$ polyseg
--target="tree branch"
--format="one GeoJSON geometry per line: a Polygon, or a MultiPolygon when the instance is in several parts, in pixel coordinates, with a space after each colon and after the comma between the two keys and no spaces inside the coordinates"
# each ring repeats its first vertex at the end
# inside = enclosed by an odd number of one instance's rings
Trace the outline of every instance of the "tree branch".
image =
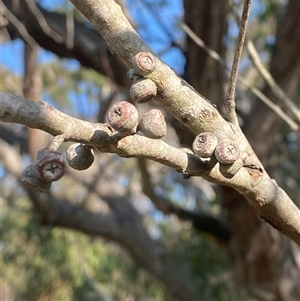
{"type": "MultiPolygon", "coordinates": [[[[169,290],[178,300],[189,301],[195,300],[192,296],[193,286],[186,281],[187,277],[182,277],[186,272],[180,264],[176,264],[176,267],[165,260],[166,255],[166,251],[163,246],[148,235],[144,227],[139,214],[131,204],[127,198],[122,196],[106,197],[102,198],[113,208],[112,213],[97,214],[86,209],[63,198],[57,198],[50,193],[45,194],[30,190],[26,190],[29,196],[36,209],[42,223],[51,226],[58,226],[79,231],[91,235],[100,236],[111,241],[121,244],[130,254],[133,258],[167,286],[169,290]]],[[[19,180],[22,169],[22,163],[19,156],[13,148],[3,141],[0,150],[0,157],[9,171],[19,180]]],[[[102,195],[98,185],[94,192],[98,197],[102,195]]]]}
{"type": "Polygon", "coordinates": [[[12,122],[24,124],[30,127],[42,129],[55,136],[62,135],[66,140],[88,144],[98,149],[103,152],[113,152],[123,157],[139,157],[153,160],[176,169],[184,174],[201,176],[211,182],[232,187],[244,195],[251,205],[255,207],[264,219],[299,244],[300,244],[300,211],[281,188],[273,181],[269,177],[266,172],[255,167],[245,166],[234,176],[230,178],[225,176],[220,169],[220,165],[215,159],[207,160],[203,160],[197,156],[171,146],[160,140],[155,140],[145,137],[137,135],[125,136],[113,131],[108,125],[98,123],[94,124],[71,117],[58,111],[48,104],[43,102],[36,103],[22,98],[1,92],[0,95],[0,120],[6,122],[12,122]]]}
{"type": "Polygon", "coordinates": [[[237,46],[231,71],[229,84],[225,103],[225,107],[227,111],[229,121],[234,124],[238,125],[238,121],[237,116],[235,110],[235,96],[236,82],[237,80],[239,63],[241,58],[243,47],[246,35],[247,25],[249,17],[251,4],[252,0],[244,0],[244,3],[242,16],[239,33],[237,46]]]}
{"type": "Polygon", "coordinates": [[[56,31],[52,30],[50,26],[48,25],[47,21],[44,17],[37,4],[32,0],[25,0],[29,8],[33,14],[37,19],[38,22],[44,33],[50,37],[56,42],[61,44],[66,43],[66,39],[58,33],[56,31]]]}
{"type": "MultiPolygon", "coordinates": [[[[14,3],[9,0],[1,0],[11,12],[13,17],[22,15],[18,24],[12,22],[8,24],[7,29],[12,39],[20,38],[19,30],[23,25],[30,37],[34,38],[33,42],[37,43],[43,48],[54,53],[60,57],[69,58],[76,58],[84,67],[92,68],[100,73],[105,75],[118,85],[127,86],[130,84],[130,80],[123,75],[127,73],[124,65],[109,52],[106,43],[97,31],[83,23],[74,20],[74,39],[72,48],[66,48],[66,41],[68,37],[68,32],[66,15],[55,12],[47,11],[37,4],[39,10],[41,15],[35,16],[28,6],[26,1],[21,1],[16,5],[11,5],[14,3]],[[57,36],[61,36],[65,42],[62,42],[57,36]],[[54,40],[52,32],[57,33],[54,40]],[[44,27],[46,22],[47,28],[44,27]]],[[[22,34],[21,37],[26,40],[22,34]]]]}

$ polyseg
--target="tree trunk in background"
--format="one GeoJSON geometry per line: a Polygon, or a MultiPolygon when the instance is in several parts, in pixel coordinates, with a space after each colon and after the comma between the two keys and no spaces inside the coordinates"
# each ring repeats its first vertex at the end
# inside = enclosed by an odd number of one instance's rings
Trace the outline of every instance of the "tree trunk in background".
{"type": "MultiPolygon", "coordinates": [[[[233,275],[237,282],[245,287],[255,296],[264,301],[300,300],[300,291],[299,287],[300,269],[299,248],[264,221],[239,193],[228,187],[223,187],[224,209],[228,211],[228,215],[231,232],[231,239],[229,245],[230,256],[233,268],[233,275]]],[[[300,2],[296,0],[291,0],[288,6],[287,13],[281,21],[283,25],[278,25],[280,30],[271,66],[271,70],[275,79],[285,91],[292,92],[288,85],[295,82],[296,70],[299,70],[300,54],[300,34],[298,41],[290,39],[296,35],[295,31],[300,32],[300,2]]],[[[184,0],[185,22],[205,43],[224,57],[225,49],[223,43],[227,28],[226,3],[222,1],[200,1],[184,0]]],[[[188,82],[203,95],[219,106],[220,111],[225,96],[224,83],[225,72],[223,67],[211,58],[198,46],[188,38],[187,61],[185,74],[188,82]]],[[[265,158],[270,154],[270,143],[281,122],[278,117],[259,100],[256,113],[247,130],[247,136],[260,157],[265,158]],[[260,129],[263,128],[262,133],[257,134],[258,124],[260,129]],[[268,137],[268,142],[262,144],[261,141],[268,137]],[[256,150],[256,146],[261,148],[256,150]]]]}
{"type": "MultiPolygon", "coordinates": [[[[30,100],[34,101],[38,101],[42,100],[42,92],[43,88],[42,79],[42,71],[38,61],[39,50],[39,46],[35,46],[34,48],[26,42],[24,42],[24,82],[23,91],[24,97],[30,100]]],[[[47,140],[47,134],[41,130],[28,128],[28,142],[29,154],[32,162],[36,161],[37,152],[46,146],[47,140]]]]}
{"type": "MultiPolygon", "coordinates": [[[[223,57],[226,51],[222,41],[227,31],[227,10],[225,1],[203,0],[196,1],[190,0],[184,0],[184,6],[185,12],[184,21],[192,30],[199,37],[210,47],[223,57]]],[[[213,59],[191,39],[187,37],[186,58],[186,66],[184,76],[185,80],[190,84],[202,95],[214,103],[222,111],[222,104],[224,97],[224,69],[217,61],[213,59]]],[[[176,121],[171,124],[176,130],[182,145],[190,148],[194,139],[195,135],[192,133],[181,124],[176,121]]]]}
{"type": "MultiPolygon", "coordinates": [[[[286,10],[277,25],[278,30],[276,39],[276,43],[273,48],[273,52],[270,63],[270,72],[276,82],[287,94],[292,99],[297,99],[297,91],[300,80],[300,27],[300,1],[296,0],[290,0],[287,5],[286,10]]],[[[256,109],[252,115],[252,119],[245,130],[246,135],[254,150],[260,159],[265,163],[270,154],[271,147],[274,142],[274,135],[278,130],[282,124],[282,120],[262,102],[258,101],[256,109]],[[259,123],[259,135],[257,132],[259,123]]],[[[284,108],[284,107],[272,93],[268,87],[265,87],[263,91],[271,100],[284,108]]]]}
{"type": "MultiPolygon", "coordinates": [[[[199,37],[205,42],[205,44],[217,52],[223,59],[226,50],[223,39],[227,31],[227,16],[228,12],[226,8],[226,1],[204,0],[197,1],[189,0],[184,0],[185,18],[185,22],[195,33],[199,37]]],[[[221,108],[224,97],[224,68],[193,41],[189,38],[187,38],[187,47],[186,56],[187,62],[185,75],[188,82],[199,92],[205,97],[221,108]]]]}

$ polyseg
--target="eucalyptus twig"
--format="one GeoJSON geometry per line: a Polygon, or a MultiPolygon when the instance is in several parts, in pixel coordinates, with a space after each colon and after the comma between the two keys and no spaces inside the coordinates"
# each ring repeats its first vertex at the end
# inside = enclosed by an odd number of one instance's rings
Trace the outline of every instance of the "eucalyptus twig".
{"type": "Polygon", "coordinates": [[[228,116],[228,118],[231,123],[238,124],[237,116],[235,110],[235,95],[236,83],[238,75],[238,68],[241,57],[245,39],[248,20],[249,18],[251,4],[252,0],[245,0],[243,8],[242,18],[241,20],[240,29],[238,37],[238,41],[236,50],[232,67],[231,71],[229,84],[227,92],[227,96],[225,102],[225,106],[228,116]]]}
{"type": "Polygon", "coordinates": [[[50,150],[56,151],[65,140],[64,135],[56,135],[58,136],[54,136],[54,137],[50,144],[48,148],[50,150]]]}

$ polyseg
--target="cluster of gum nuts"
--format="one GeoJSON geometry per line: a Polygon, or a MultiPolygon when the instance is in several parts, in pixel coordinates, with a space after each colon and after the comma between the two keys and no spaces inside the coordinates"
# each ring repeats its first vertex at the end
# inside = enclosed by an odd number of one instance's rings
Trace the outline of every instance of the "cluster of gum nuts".
{"type": "MultiPolygon", "coordinates": [[[[159,139],[165,136],[167,127],[163,113],[157,109],[152,109],[143,114],[139,122],[138,111],[134,105],[126,101],[118,101],[108,110],[107,119],[111,127],[122,135],[129,135],[134,134],[138,131],[142,132],[146,137],[154,139],[159,139]]],[[[47,148],[40,151],[37,158],[37,163],[29,166],[24,170],[21,180],[24,186],[45,192],[51,187],[51,183],[61,178],[66,170],[66,166],[64,156],[57,151],[47,148]]],[[[202,158],[208,158],[214,156],[224,168],[225,165],[225,172],[230,175],[234,175],[242,166],[243,162],[239,158],[240,154],[238,146],[233,141],[226,139],[218,143],[217,138],[211,133],[205,132],[196,136],[192,147],[194,154],[202,158]]],[[[130,95],[133,101],[137,103],[143,103],[148,101],[157,95],[157,88],[154,82],[145,76],[153,72],[156,66],[156,59],[150,52],[141,52],[134,57],[133,62],[133,68],[128,72],[128,76],[134,81],[130,89],[130,95]]],[[[66,159],[69,166],[77,170],[83,170],[88,168],[92,165],[94,158],[92,147],[84,144],[77,143],[71,145],[66,152],[66,159]]]]}

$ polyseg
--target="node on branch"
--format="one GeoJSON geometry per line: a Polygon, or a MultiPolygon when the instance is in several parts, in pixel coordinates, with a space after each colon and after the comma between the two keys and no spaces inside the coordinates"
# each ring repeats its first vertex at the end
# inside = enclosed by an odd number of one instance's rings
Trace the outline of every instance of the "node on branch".
{"type": "Polygon", "coordinates": [[[243,162],[242,159],[238,158],[236,161],[231,164],[221,164],[220,162],[220,171],[225,177],[230,178],[234,176],[243,166],[243,162]]]}

